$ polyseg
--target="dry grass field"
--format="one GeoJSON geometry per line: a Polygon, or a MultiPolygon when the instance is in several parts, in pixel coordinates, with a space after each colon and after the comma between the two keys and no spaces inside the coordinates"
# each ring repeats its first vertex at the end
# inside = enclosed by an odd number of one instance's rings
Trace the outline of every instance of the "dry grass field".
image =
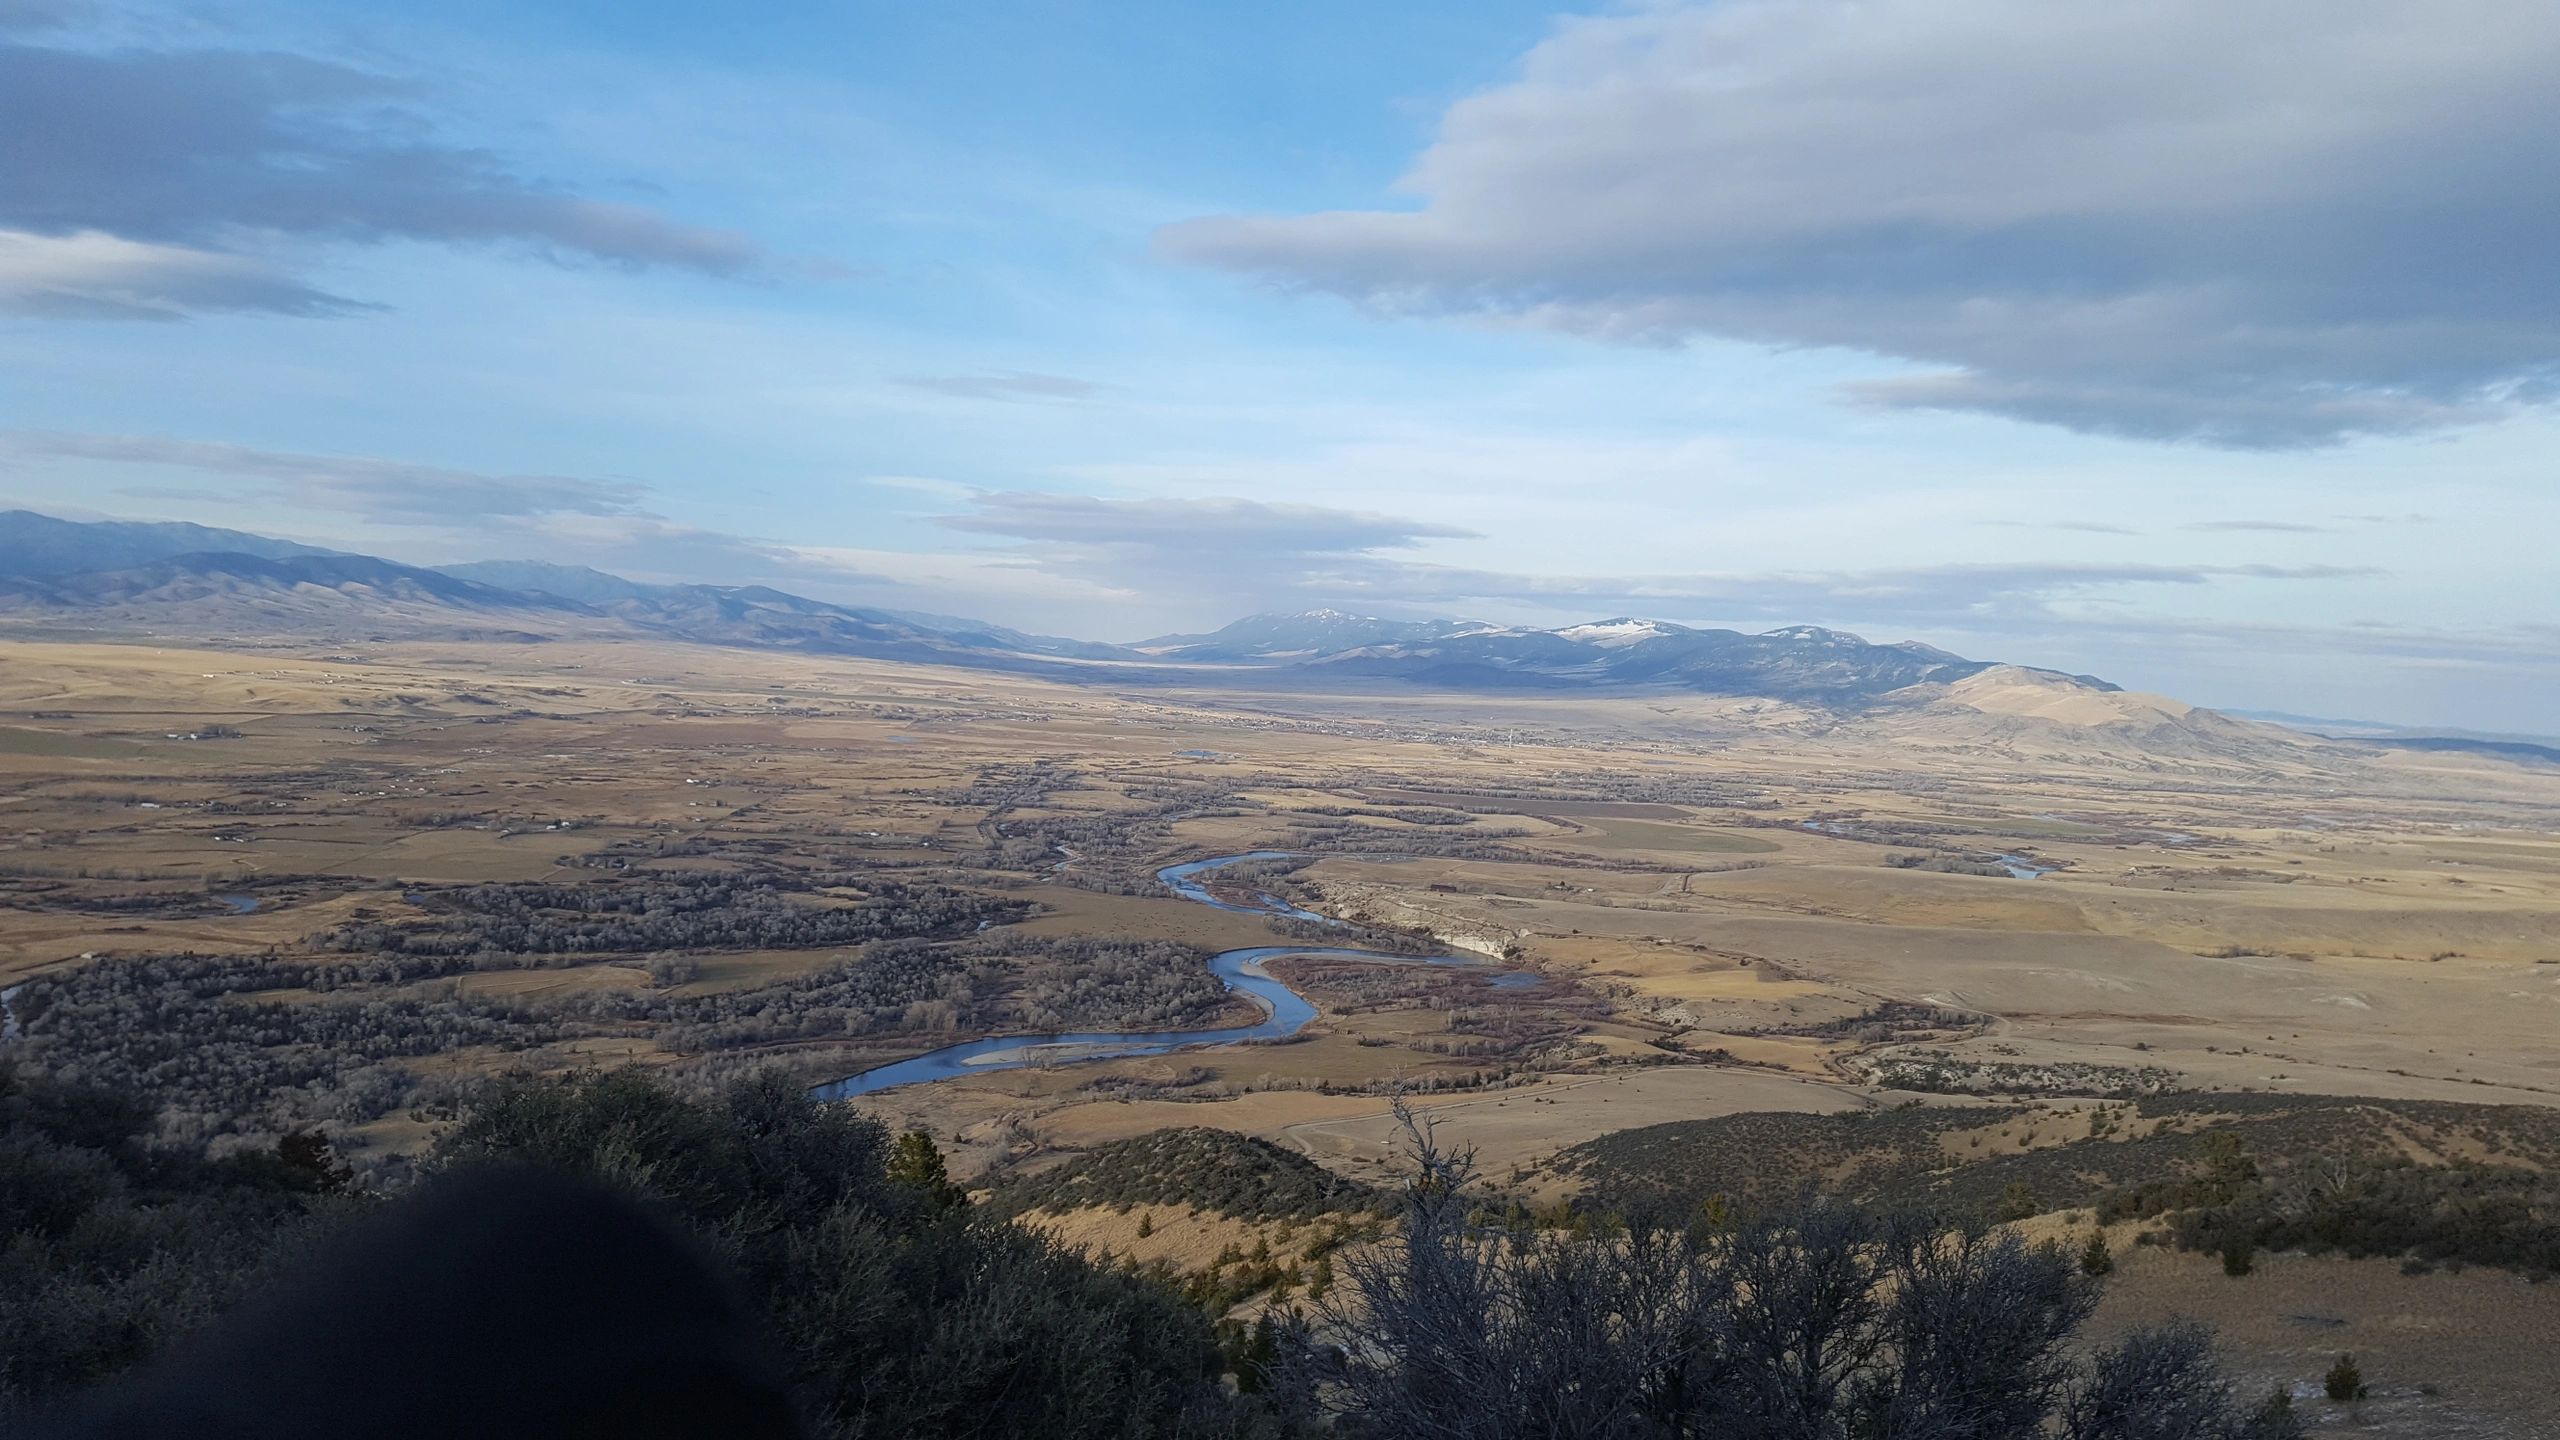
{"type": "MultiPolygon", "coordinates": [[[[962,1174],[991,1182],[1168,1125],[1260,1136],[1346,1175],[1376,1177],[1394,1147],[1385,1096],[1409,1092],[1519,1195],[1571,1194],[1557,1152],[1642,1125],[1749,1113],[1840,1114],[1921,1103],[2082,1106],[2102,1097],[2187,1090],[2560,1106],[2560,770],[2339,745],[2247,726],[2221,748],[2162,742],[2143,713],[2055,714],[2010,691],[1834,722],[1768,700],[1222,691],[1196,675],[1108,690],[868,661],[670,646],[377,644],[321,655],[0,640],[0,983],[13,998],[6,1047],[38,1062],[147,1087],[214,1146],[317,1124],[369,1164],[398,1165],[484,1074],[634,1062],[708,1074],[778,1063],[816,1083],[976,1036],[1248,1023],[1256,1013],[1205,978],[1207,952],[1305,937],[1168,894],[1153,872],[1175,862],[1267,848],[1297,857],[1249,883],[1381,937],[1483,957],[1475,968],[1274,961],[1320,1012],[1292,1041],[974,1074],[855,1102],[938,1137],[962,1174]]],[[[2189,1280],[2210,1264],[2162,1252],[2127,1268],[2108,1315],[2200,1309],[2270,1356],[2346,1344],[2284,1317],[2328,1294],[2383,1376],[2456,1372],[2470,1313],[2495,1302],[2547,1307],[2549,1292],[2478,1273],[2406,1281],[2382,1262],[2288,1261],[2244,1294],[2189,1280]]],[[[2377,1400],[2369,1433],[2413,1433],[2407,1414],[2508,1413],[2541,1390],[2461,1372],[2443,1407],[2377,1400]]],[[[1048,1222],[1122,1250],[1127,1219],[1048,1222]]]]}
{"type": "MultiPolygon", "coordinates": [[[[1215,949],[1270,941],[1267,922],[1166,898],[1148,877],[1161,863],[1264,847],[1310,853],[1285,887],[1332,915],[1432,935],[1544,976],[1555,1024],[1502,1066],[1518,1079],[1717,1059],[1701,1076],[1783,1074],[1861,1094],[1864,1079],[2080,1065],[2167,1071],[2179,1085],[2545,1102],[2560,1098],[2560,776],[2481,759],[2369,752],[2274,736],[2231,758],[2152,753],[2137,734],[2030,714],[1968,733],[1901,714],[1814,733],[1788,706],[1712,699],[1228,694],[1179,686],[1123,694],[908,666],[678,647],[408,644],[326,656],[11,641],[0,662],[0,984],[119,954],[293,954],[340,926],[417,920],[419,893],[497,883],[616,883],[644,874],[878,870],[1029,903],[1002,935],[1156,940],[1215,949]],[[1914,1045],[1811,1032],[1893,1001],[1964,1011],[1973,1023],[1914,1045]],[[1997,856],[2051,869],[2033,880],[1999,874],[1997,856]]],[[[1427,1045],[1468,1002],[1464,986],[1327,1004],[1304,1044],[1197,1056],[1212,1093],[1453,1077],[1499,1047],[1427,1045]]],[[[895,1102],[967,1116],[1069,1108],[1081,1085],[1137,1062],[1058,1075],[991,1075],[895,1102]]],[[[703,945],[669,996],[762,985],[841,961],[839,952],[703,945]]],[[[459,994],[524,1000],[651,984],[631,954],[461,982],[459,994]]],[[[1610,1119],[1597,1103],[1554,1116],[1557,1144],[1610,1119]]],[[[686,1059],[643,1032],[632,1043],[653,1058],[686,1059]]]]}
{"type": "Polygon", "coordinates": [[[2560,1333],[2560,1286],[2527,1284],[2511,1274],[2481,1268],[2411,1277],[2389,1262],[2295,1255],[2267,1256],[2247,1280],[2234,1282],[2211,1258],[2143,1248],[2127,1252],[2091,1326],[2093,1338],[2109,1338],[2135,1326],[2183,1316],[2213,1325],[2236,1371],[2259,1387],[2281,1383],[2292,1389],[2315,1433],[2429,1440],[2495,1436],[2505,1440],[2552,1440],[2560,1431],[2550,1400],[2554,1364],[2536,1338],[2560,1333]],[[2355,1354],[2373,1394],[2355,1406],[2329,1404],[2315,1382],[2342,1352],[2355,1354]]]}

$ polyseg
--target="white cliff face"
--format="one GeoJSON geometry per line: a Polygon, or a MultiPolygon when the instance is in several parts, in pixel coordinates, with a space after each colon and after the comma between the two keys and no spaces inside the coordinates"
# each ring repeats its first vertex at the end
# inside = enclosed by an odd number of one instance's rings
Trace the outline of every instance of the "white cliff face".
{"type": "Polygon", "coordinates": [[[1338,884],[1327,887],[1337,914],[1367,916],[1374,922],[1390,928],[1423,928],[1441,945],[1498,959],[1528,935],[1527,930],[1490,924],[1481,917],[1456,914],[1419,903],[1399,891],[1382,887],[1338,884]]]}

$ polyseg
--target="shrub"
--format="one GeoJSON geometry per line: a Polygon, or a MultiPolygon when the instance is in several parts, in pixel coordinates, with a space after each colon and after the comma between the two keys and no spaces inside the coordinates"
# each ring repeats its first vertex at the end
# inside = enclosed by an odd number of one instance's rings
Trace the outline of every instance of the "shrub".
{"type": "Polygon", "coordinates": [[[508,1084],[485,1098],[436,1152],[439,1166],[528,1160],[621,1184],[686,1223],[728,1259],[784,1353],[823,1435],[1157,1435],[1173,1433],[1187,1412],[1219,1403],[1220,1357],[1208,1318],[1147,1277],[1105,1270],[1025,1229],[977,1213],[951,1191],[929,1136],[893,1143],[883,1126],[842,1106],[816,1104],[776,1075],[743,1080],[709,1101],[688,1099],[641,1071],[508,1084]]]}
{"type": "Polygon", "coordinates": [[[2062,1440],[2297,1440],[2301,1429],[2282,1393],[2243,1415],[2215,1356],[2208,1331],[2190,1323],[2137,1331],[2113,1348],[2099,1353],[2066,1397],[2060,1412],[2062,1440]]]}
{"type": "Polygon", "coordinates": [[[1006,1183],[991,1202],[1007,1215],[1034,1209],[1057,1211],[1084,1206],[1187,1206],[1252,1220],[1306,1220],[1373,1210],[1379,1199],[1365,1187],[1332,1174],[1305,1157],[1261,1139],[1208,1128],[1176,1128],[1105,1144],[1061,1165],[1006,1183]]]}
{"type": "Polygon", "coordinates": [[[1878,1214],[1835,1202],[1716,1229],[1643,1225],[1582,1231],[1505,1226],[1469,1198],[1473,1154],[1446,1149],[1399,1103],[1413,1158],[1393,1243],[1343,1255],[1344,1286],[1293,1323],[1279,1367],[1299,1405],[1333,1412],[1341,1437],[1444,1435],[1496,1440],[1567,1435],[1619,1437],[2022,1437],[2060,1432],[2069,1440],[2288,1440],[2290,1422],[2260,1422],[2237,1407],[2203,1331],[2145,1332],[2080,1364],[2073,1338],[2095,1304],[2095,1288],[2057,1245],[2030,1245],[2013,1232],[1922,1214],[1878,1214]]]}
{"type": "Polygon", "coordinates": [[[151,1113],[120,1094],[0,1066],[0,1280],[0,1410],[15,1397],[40,1398],[131,1366],[232,1302],[274,1256],[293,1247],[307,1228],[370,1206],[369,1197],[347,1194],[350,1178],[319,1136],[291,1134],[274,1150],[244,1150],[217,1161],[150,1145],[151,1113]]]}
{"type": "MultiPolygon", "coordinates": [[[[703,1099],[681,1095],[656,1075],[631,1071],[503,1082],[484,1094],[426,1162],[429,1174],[525,1164],[599,1180],[636,1198],[697,1238],[734,1275],[820,1437],[1249,1435],[1252,1415],[1220,1384],[1222,1360],[1210,1319],[1154,1278],[1102,1268],[1038,1235],[976,1212],[948,1181],[929,1137],[893,1142],[884,1127],[841,1106],[818,1105],[780,1077],[756,1076],[703,1099]]],[[[303,1138],[286,1158],[263,1151],[220,1162],[191,1161],[141,1145],[148,1117],[108,1095],[0,1075],[0,1226],[14,1234],[0,1254],[0,1399],[37,1398],[126,1369],[224,1308],[312,1231],[378,1202],[332,1194],[340,1173],[326,1150],[303,1138]]]]}

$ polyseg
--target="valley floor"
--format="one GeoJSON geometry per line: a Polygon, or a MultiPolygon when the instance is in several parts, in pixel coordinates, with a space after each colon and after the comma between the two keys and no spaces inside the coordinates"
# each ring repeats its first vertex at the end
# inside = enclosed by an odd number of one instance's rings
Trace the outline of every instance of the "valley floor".
{"type": "MultiPolygon", "coordinates": [[[[1154,870],[1209,855],[1285,852],[1225,882],[1349,923],[1363,947],[1462,948],[1500,963],[1448,969],[1297,958],[1271,965],[1321,1013],[1292,1041],[968,1076],[858,1102],[937,1138],[973,1183],[1037,1173],[1109,1141],[1187,1125],[1264,1138],[1350,1178],[1375,1178],[1395,1148],[1386,1097],[1406,1093],[1510,1191],[1533,1201],[1576,1194],[1587,1177],[1556,1161],[1573,1147],[1662,1122],[1992,1105],[2016,1116],[1996,1150],[2056,1144],[2093,1110],[2181,1092],[2560,1107],[2560,770],[2327,743],[2228,721],[2229,733],[2122,711],[2056,718],[2007,693],[1842,719],[1761,700],[1094,689],[885,663],[637,644],[363,645],[317,654],[0,640],[0,974],[21,1059],[139,1088],[178,1133],[219,1147],[319,1125],[370,1165],[399,1166],[482,1074],[636,1063],[702,1074],[780,1063],[816,1083],[966,1038],[1089,1028],[1206,1028],[1252,1018],[1202,970],[1210,950],[1337,939],[1166,895],[1154,870]]],[[[2550,1293],[2489,1271],[2405,1278],[2375,1262],[2283,1260],[2242,1290],[2193,1257],[2151,1253],[2128,1266],[2107,1316],[2193,1308],[2289,1368],[2326,1349],[2371,1349],[2383,1385],[2433,1383],[2511,1415],[2540,1382],[2462,1368],[2474,1311],[2517,1324],[2550,1293]]]]}

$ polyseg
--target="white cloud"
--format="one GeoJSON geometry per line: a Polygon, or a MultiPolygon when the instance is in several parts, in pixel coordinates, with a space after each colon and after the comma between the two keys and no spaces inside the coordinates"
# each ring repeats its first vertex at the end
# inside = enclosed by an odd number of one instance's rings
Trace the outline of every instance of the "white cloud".
{"type": "Polygon", "coordinates": [[[973,495],[971,511],[940,517],[948,529],[1014,542],[1004,553],[1017,564],[1057,577],[1144,598],[1157,608],[1234,615],[1299,596],[1319,577],[1370,567],[1383,552],[1409,550],[1435,539],[1469,539],[1474,533],[1461,527],[1329,506],[1220,497],[1119,499],[1040,492],[990,492],[973,495]]]}
{"type": "Polygon", "coordinates": [[[371,456],[318,454],[159,436],[0,430],[0,461],[65,469],[97,489],[151,501],[220,506],[234,522],[239,511],[294,516],[300,528],[329,531],[324,542],[359,550],[378,550],[388,538],[403,550],[423,539],[475,559],[565,559],[629,570],[646,578],[738,580],[786,574],[793,563],[786,547],[672,520],[651,507],[652,488],[634,481],[546,474],[499,474],[371,456]],[[127,471],[174,472],[173,483],[119,483],[127,471]]]}
{"type": "Polygon", "coordinates": [[[18,430],[0,432],[0,455],[175,469],[248,482],[235,493],[267,502],[334,511],[382,524],[439,526],[559,514],[630,517],[647,514],[638,505],[647,488],[632,482],[552,475],[498,475],[364,456],[322,455],[156,436],[112,435],[18,430]]]}
{"type": "Polygon", "coordinates": [[[944,518],[943,524],[961,531],[1075,545],[1135,548],[1232,560],[1240,556],[1303,556],[1359,553],[1388,548],[1406,548],[1432,538],[1470,538],[1474,532],[1457,526],[1324,506],[1231,498],[1167,499],[1116,499],[1046,492],[991,492],[975,496],[976,511],[944,518]]]}
{"type": "Polygon", "coordinates": [[[306,286],[270,264],[248,257],[181,245],[137,242],[92,229],[54,236],[0,228],[0,313],[47,317],[169,320],[204,311],[259,311],[299,315],[324,315],[361,307],[306,286]]]}
{"type": "Polygon", "coordinates": [[[1007,554],[910,552],[835,546],[800,546],[787,552],[796,572],[809,580],[832,582],[875,592],[881,603],[946,605],[970,614],[991,605],[1010,613],[1036,619],[1041,612],[1016,609],[1025,605],[1069,604],[1107,609],[1139,604],[1145,597],[1137,590],[1084,577],[1053,572],[1030,557],[1007,554]]]}
{"type": "MultiPolygon", "coordinates": [[[[0,306],[21,314],[163,318],[205,309],[323,315],[351,306],[300,284],[263,254],[299,242],[498,244],[552,256],[733,275],[756,271],[767,259],[743,234],[680,223],[645,207],[591,198],[515,173],[486,150],[442,141],[414,83],[308,55],[244,50],[101,49],[19,42],[0,46],[0,171],[0,306]]],[[[75,7],[20,1],[0,14],[0,30],[78,18],[75,7]]]]}
{"type": "Polygon", "coordinates": [[[1445,606],[1487,601],[1534,603],[1548,608],[1627,609],[1671,617],[1710,617],[1726,620],[1881,622],[1900,628],[1959,622],[1974,624],[2054,620],[2056,604],[2114,596],[2135,587],[2202,587],[2219,580],[2316,581],[2362,578],[2378,573],[2363,566],[2318,565],[2018,562],[1956,563],[1847,570],[1599,575],[1520,574],[1390,561],[1366,561],[1309,573],[1306,583],[1329,593],[1415,606],[1445,606]]]}
{"type": "Polygon", "coordinates": [[[2560,8],[2533,0],[2186,0],[2057,5],[2047,0],[1723,0],[1568,21],[1527,57],[1517,79],[1456,104],[1403,183],[1415,209],[1202,218],[1160,232],[1167,253],[1349,296],[1387,311],[1516,317],[1613,341],[1667,342],[1711,334],[1785,347],[1841,347],[1949,369],[1858,385],[1852,398],[1877,406],[1979,410],[2090,431],[2251,447],[2299,446],[2474,422],[2549,398],[2560,363],[2560,214],[2546,160],[2560,140],[2560,8]]]}

